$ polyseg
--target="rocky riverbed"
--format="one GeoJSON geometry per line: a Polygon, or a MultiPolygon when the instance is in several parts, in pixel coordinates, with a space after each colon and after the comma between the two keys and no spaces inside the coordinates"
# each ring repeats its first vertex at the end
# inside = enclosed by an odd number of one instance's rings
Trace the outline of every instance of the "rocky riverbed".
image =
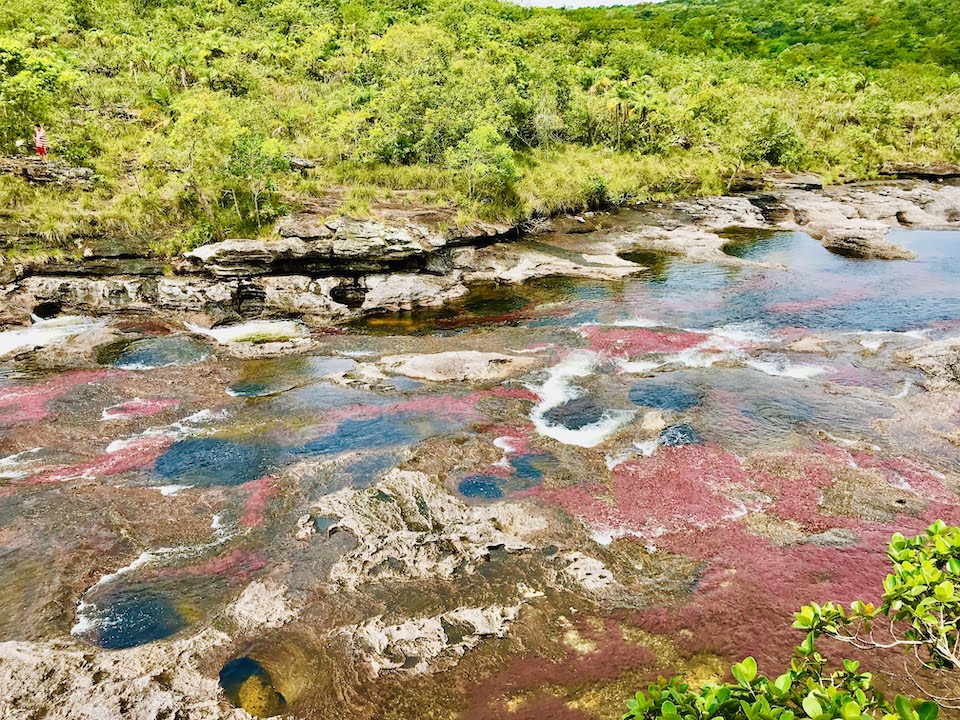
{"type": "MultiPolygon", "coordinates": [[[[721,677],[730,663],[752,653],[766,674],[779,671],[797,640],[790,613],[805,601],[875,599],[887,567],[883,543],[893,531],[916,532],[936,518],[960,523],[960,231],[960,187],[907,181],[825,190],[792,187],[556,221],[552,231],[508,241],[500,228],[479,228],[468,238],[422,225],[291,218],[270,242],[231,241],[199,249],[166,274],[97,275],[78,263],[68,274],[23,268],[6,289],[11,321],[37,311],[47,317],[8,326],[0,340],[0,718],[336,718],[593,719],[619,716],[622,700],[658,674],[681,672],[695,682],[721,677]]],[[[903,689],[895,656],[866,659],[886,689],[903,689]]]]}

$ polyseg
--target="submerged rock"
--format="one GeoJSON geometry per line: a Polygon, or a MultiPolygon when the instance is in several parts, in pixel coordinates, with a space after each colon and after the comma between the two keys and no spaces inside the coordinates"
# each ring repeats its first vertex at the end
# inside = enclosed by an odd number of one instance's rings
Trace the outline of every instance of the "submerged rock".
{"type": "Polygon", "coordinates": [[[864,224],[859,226],[833,229],[826,232],[821,240],[825,248],[837,254],[847,257],[866,259],[898,260],[909,260],[916,259],[916,253],[884,240],[888,227],[880,225],[864,224]]]}
{"type": "Polygon", "coordinates": [[[410,377],[438,382],[461,381],[484,382],[501,380],[536,366],[538,362],[535,358],[513,356],[497,353],[489,353],[474,351],[450,351],[423,355],[415,354],[388,356],[381,359],[379,363],[380,367],[389,372],[402,374],[410,377]]]}

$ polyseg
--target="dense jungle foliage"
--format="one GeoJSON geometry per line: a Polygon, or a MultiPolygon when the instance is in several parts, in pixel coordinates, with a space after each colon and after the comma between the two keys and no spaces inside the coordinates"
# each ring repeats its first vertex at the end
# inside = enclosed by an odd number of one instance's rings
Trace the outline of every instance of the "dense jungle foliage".
{"type": "Polygon", "coordinates": [[[0,7],[0,153],[31,152],[33,122],[45,123],[53,158],[95,169],[94,188],[81,191],[36,187],[10,176],[0,176],[0,209],[49,245],[71,234],[102,233],[159,240],[168,252],[218,236],[265,232],[274,216],[301,198],[339,188],[342,210],[361,215],[371,202],[404,188],[406,200],[456,204],[463,215],[508,219],[676,194],[722,192],[736,170],[777,166],[823,172],[828,179],[868,177],[888,160],[960,160],[960,4],[954,0],[706,0],[575,11],[533,9],[491,0],[6,0],[0,7]],[[289,156],[316,160],[320,167],[308,173],[291,172],[289,156]]]}

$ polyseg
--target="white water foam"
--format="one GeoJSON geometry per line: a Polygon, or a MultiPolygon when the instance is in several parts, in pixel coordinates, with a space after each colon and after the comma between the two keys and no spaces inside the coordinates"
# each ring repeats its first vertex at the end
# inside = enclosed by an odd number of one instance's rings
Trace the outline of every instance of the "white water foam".
{"type": "Polygon", "coordinates": [[[19,351],[29,350],[61,343],[87,331],[106,325],[106,321],[83,316],[61,316],[49,319],[34,318],[33,324],[26,327],[0,332],[0,357],[19,351]]]}
{"type": "Polygon", "coordinates": [[[96,616],[97,605],[84,599],[93,591],[125,575],[153,562],[168,559],[180,559],[197,556],[227,542],[237,535],[238,529],[231,531],[223,525],[221,516],[218,514],[213,516],[211,527],[214,531],[212,541],[199,545],[189,545],[170,547],[163,547],[143,552],[129,564],[113,572],[103,576],[82,594],[76,605],[76,621],[71,630],[72,635],[79,636],[106,625],[107,621],[96,616]]]}
{"type": "Polygon", "coordinates": [[[309,330],[307,326],[299,321],[285,320],[254,320],[234,325],[211,328],[204,328],[196,325],[188,324],[187,326],[193,333],[205,335],[212,338],[221,344],[258,341],[282,342],[288,340],[304,339],[309,336],[309,330]]]}
{"type": "Polygon", "coordinates": [[[550,424],[545,417],[549,411],[581,396],[582,392],[570,381],[576,378],[589,377],[595,370],[600,357],[591,351],[575,351],[566,356],[561,362],[547,370],[547,378],[540,387],[528,387],[542,399],[533,409],[530,417],[538,433],[557,440],[565,444],[583,447],[595,447],[631,420],[634,416],[634,411],[618,410],[609,410],[596,422],[574,430],[561,425],[550,424]]]}

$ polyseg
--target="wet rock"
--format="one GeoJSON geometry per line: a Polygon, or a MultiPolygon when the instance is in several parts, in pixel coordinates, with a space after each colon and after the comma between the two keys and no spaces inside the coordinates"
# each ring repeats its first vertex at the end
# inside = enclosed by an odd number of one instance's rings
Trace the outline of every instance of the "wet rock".
{"type": "Polygon", "coordinates": [[[475,351],[452,351],[438,353],[388,356],[381,359],[379,365],[388,372],[401,374],[409,377],[437,382],[463,381],[476,382],[498,381],[527,370],[538,365],[537,359],[529,357],[520,357],[494,353],[487,353],[475,351]]]}
{"type": "Polygon", "coordinates": [[[219,703],[220,691],[216,680],[201,673],[199,668],[204,657],[229,641],[229,637],[222,632],[207,630],[184,639],[107,652],[91,650],[89,646],[64,642],[33,643],[29,642],[0,642],[0,706],[17,718],[42,717],[52,720],[75,720],[79,718],[96,718],[100,720],[124,720],[130,717],[130,708],[136,708],[137,716],[146,718],[183,716],[195,720],[248,720],[251,716],[243,711],[224,712],[219,703]]]}
{"type": "Polygon", "coordinates": [[[820,240],[825,248],[837,254],[847,257],[867,259],[899,260],[911,260],[917,257],[916,253],[895,244],[887,242],[884,238],[888,229],[886,226],[863,223],[855,227],[836,228],[827,231],[820,240]]]}
{"type": "Polygon", "coordinates": [[[349,637],[356,653],[367,667],[370,676],[376,677],[384,672],[401,670],[413,674],[421,674],[446,669],[456,664],[461,657],[487,637],[504,637],[510,625],[518,615],[521,605],[507,606],[494,605],[489,607],[460,608],[432,617],[413,619],[388,626],[380,615],[362,624],[345,628],[342,633],[349,637]]]}
{"type": "Polygon", "coordinates": [[[923,385],[929,390],[939,390],[960,389],[960,337],[954,337],[930,342],[916,348],[899,352],[896,357],[900,360],[909,364],[923,371],[927,375],[923,385]]]}
{"type": "Polygon", "coordinates": [[[367,583],[393,579],[408,581],[431,577],[450,577],[456,573],[470,573],[489,556],[489,547],[502,546],[508,553],[533,549],[532,538],[546,528],[546,520],[521,504],[499,504],[480,506],[468,506],[435,484],[423,473],[397,470],[391,470],[372,488],[361,490],[345,489],[321,498],[313,505],[319,514],[340,518],[333,527],[352,533],[357,540],[357,547],[346,554],[334,565],[330,577],[331,581],[351,589],[367,583]]]}

